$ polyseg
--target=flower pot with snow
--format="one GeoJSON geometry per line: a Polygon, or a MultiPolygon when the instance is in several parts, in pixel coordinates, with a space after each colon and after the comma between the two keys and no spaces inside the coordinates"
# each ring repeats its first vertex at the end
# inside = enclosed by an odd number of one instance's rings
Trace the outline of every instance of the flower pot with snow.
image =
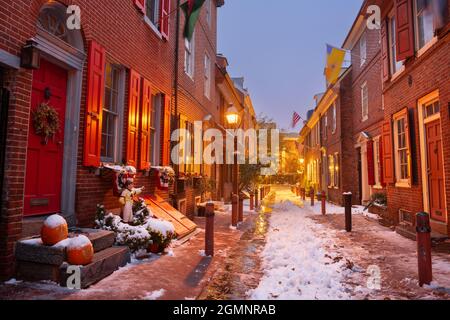
{"type": "Polygon", "coordinates": [[[85,235],[81,235],[77,237],[72,239],[71,240],[67,247],[67,260],[69,264],[74,265],[79,265],[84,266],[92,263],[94,256],[94,249],[92,243],[85,235]]]}
{"type": "Polygon", "coordinates": [[[149,245],[147,251],[154,254],[158,254],[162,253],[165,249],[164,247],[157,243],[153,243],[149,245]]]}
{"type": "Polygon", "coordinates": [[[48,246],[52,246],[68,238],[68,226],[66,220],[61,216],[56,214],[47,218],[44,223],[41,229],[41,237],[43,244],[48,246]]]}

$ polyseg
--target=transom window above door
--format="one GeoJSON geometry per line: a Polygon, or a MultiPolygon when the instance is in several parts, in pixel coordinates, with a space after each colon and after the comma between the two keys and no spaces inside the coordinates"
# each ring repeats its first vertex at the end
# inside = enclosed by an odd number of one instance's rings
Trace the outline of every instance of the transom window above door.
{"type": "Polygon", "coordinates": [[[428,118],[440,113],[440,106],[439,101],[435,101],[423,105],[423,110],[424,118],[428,118]]]}

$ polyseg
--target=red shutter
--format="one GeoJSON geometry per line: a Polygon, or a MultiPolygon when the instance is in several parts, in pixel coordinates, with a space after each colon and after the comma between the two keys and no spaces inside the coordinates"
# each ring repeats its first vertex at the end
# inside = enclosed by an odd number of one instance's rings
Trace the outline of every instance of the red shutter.
{"type": "Polygon", "coordinates": [[[141,12],[145,12],[145,1],[147,0],[133,0],[134,3],[138,8],[141,12]]]}
{"type": "Polygon", "coordinates": [[[86,114],[84,145],[84,157],[83,162],[84,166],[93,167],[100,167],[101,143],[102,121],[102,113],[104,94],[104,79],[106,54],[105,49],[94,41],[91,41],[89,45],[88,62],[87,87],[86,114]]]}
{"type": "Polygon", "coordinates": [[[138,161],[138,134],[139,122],[140,88],[140,75],[132,70],[130,71],[129,90],[128,117],[127,147],[127,164],[132,166],[136,166],[138,161]]]}
{"type": "Polygon", "coordinates": [[[379,160],[380,164],[379,173],[380,184],[383,186],[385,186],[384,176],[383,171],[384,166],[383,161],[383,145],[382,138],[380,138],[379,143],[379,160]]]}
{"type": "Polygon", "coordinates": [[[142,101],[140,121],[140,151],[139,168],[142,170],[146,170],[150,169],[150,135],[152,103],[152,95],[151,86],[149,81],[143,78],[142,89],[142,101]]]}
{"type": "Polygon", "coordinates": [[[374,144],[373,140],[371,140],[367,142],[367,156],[368,176],[368,184],[373,187],[376,183],[375,178],[375,172],[374,153],[374,144]]]}
{"type": "Polygon", "coordinates": [[[414,24],[413,19],[412,0],[395,0],[396,16],[396,26],[397,28],[396,32],[397,46],[397,61],[402,61],[414,55],[414,24]]]}
{"type": "Polygon", "coordinates": [[[164,97],[164,121],[163,125],[164,129],[163,128],[162,155],[162,162],[163,166],[169,166],[170,164],[170,155],[171,133],[171,108],[170,99],[166,94],[164,97]]]}
{"type": "Polygon", "coordinates": [[[170,4],[171,0],[160,0],[160,31],[164,39],[168,40],[169,36],[169,31],[170,11],[170,4]]]}
{"type": "Polygon", "coordinates": [[[387,20],[383,20],[381,24],[381,42],[382,64],[382,78],[383,82],[389,80],[390,76],[390,67],[389,46],[388,29],[388,25],[387,27],[388,22],[387,20]]]}
{"type": "Polygon", "coordinates": [[[384,183],[389,184],[395,182],[394,173],[394,160],[393,156],[392,133],[392,125],[391,120],[388,120],[383,123],[382,131],[383,157],[383,177],[384,183]]]}

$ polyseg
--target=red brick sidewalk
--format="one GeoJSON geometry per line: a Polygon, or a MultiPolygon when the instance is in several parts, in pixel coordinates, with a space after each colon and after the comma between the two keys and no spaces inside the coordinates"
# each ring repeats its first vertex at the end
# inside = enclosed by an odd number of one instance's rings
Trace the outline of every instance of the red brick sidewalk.
{"type": "Polygon", "coordinates": [[[127,300],[152,298],[157,297],[164,300],[175,300],[196,299],[210,279],[214,273],[237,244],[243,232],[251,223],[252,216],[237,230],[231,230],[230,225],[230,214],[217,213],[215,223],[215,234],[216,256],[212,258],[202,256],[201,252],[204,248],[204,219],[199,218],[195,221],[201,229],[199,233],[184,244],[173,249],[173,254],[155,258],[135,264],[131,264],[86,290],[78,291],[72,291],[49,284],[38,284],[26,283],[4,284],[0,285],[0,299],[60,299],[89,300],[127,300]]]}

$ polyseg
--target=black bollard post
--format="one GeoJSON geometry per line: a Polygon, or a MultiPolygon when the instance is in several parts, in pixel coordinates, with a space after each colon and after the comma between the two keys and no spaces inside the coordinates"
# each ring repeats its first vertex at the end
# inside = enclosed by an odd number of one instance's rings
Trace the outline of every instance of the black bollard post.
{"type": "Polygon", "coordinates": [[[352,193],[344,193],[343,195],[344,199],[345,213],[345,227],[347,232],[352,232],[352,193]]]}

